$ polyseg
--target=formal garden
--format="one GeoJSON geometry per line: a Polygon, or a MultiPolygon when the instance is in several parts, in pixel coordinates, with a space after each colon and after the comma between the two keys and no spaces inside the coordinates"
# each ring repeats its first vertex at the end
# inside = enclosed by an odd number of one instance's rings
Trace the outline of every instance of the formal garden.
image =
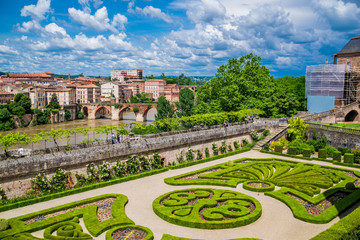
{"type": "MultiPolygon", "coordinates": [[[[325,165],[274,158],[251,158],[247,157],[224,161],[223,157],[232,156],[228,153],[221,155],[183,163],[175,166],[160,167],[162,163],[156,155],[150,158],[138,157],[129,160],[129,169],[134,166],[134,161],[144,168],[148,165],[148,170],[134,169],[131,174],[124,172],[121,178],[103,180],[99,179],[101,168],[89,168],[89,175],[84,177],[85,181],[76,188],[59,192],[55,189],[44,188],[45,194],[40,194],[38,198],[25,200],[14,203],[16,205],[6,204],[0,210],[5,211],[30,204],[49,200],[98,188],[96,196],[76,201],[76,195],[71,196],[75,201],[34,212],[7,219],[0,219],[0,239],[155,239],[172,240],[189,238],[182,238],[164,229],[163,235],[155,237],[151,229],[146,226],[139,225],[127,216],[126,205],[130,203],[128,197],[124,194],[100,191],[107,185],[119,186],[123,183],[149,176],[154,177],[168,172],[172,177],[161,178],[164,185],[174,189],[154,197],[151,203],[153,213],[157,215],[160,225],[163,221],[186,228],[219,231],[223,229],[241,229],[256,223],[262,218],[263,206],[257,199],[261,195],[269,196],[290,209],[295,219],[316,225],[328,223],[360,200],[360,172],[355,170],[325,165]],[[198,163],[208,163],[209,167],[198,167],[198,163]],[[188,166],[196,167],[194,171],[186,171],[188,166]],[[170,174],[176,170],[181,170],[183,174],[170,174]],[[216,159],[222,163],[213,164],[216,159]],[[181,189],[175,189],[179,186],[185,186],[181,189]],[[97,176],[98,180],[90,179],[97,176]],[[144,165],[145,159],[149,164],[144,165]],[[89,184],[92,180],[96,184],[89,184]]],[[[360,224],[356,210],[314,239],[325,239],[320,236],[327,236],[326,239],[357,239],[360,224]]],[[[40,183],[34,180],[34,184],[40,192],[40,183]]],[[[51,187],[50,180],[41,183],[51,187]]],[[[234,235],[232,239],[245,239],[234,235]]],[[[59,172],[57,177],[62,176],[59,172]]]]}

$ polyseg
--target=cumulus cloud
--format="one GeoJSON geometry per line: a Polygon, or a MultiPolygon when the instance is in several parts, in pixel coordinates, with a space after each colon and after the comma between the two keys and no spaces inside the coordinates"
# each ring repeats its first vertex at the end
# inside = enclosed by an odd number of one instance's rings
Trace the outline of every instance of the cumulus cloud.
{"type": "Polygon", "coordinates": [[[121,14],[117,14],[113,17],[113,21],[110,21],[109,17],[108,16],[107,8],[104,6],[96,11],[94,15],[91,15],[91,14],[81,10],[78,10],[74,8],[69,8],[68,11],[70,17],[73,21],[82,25],[86,28],[91,29],[98,31],[105,31],[109,30],[112,32],[118,32],[118,29],[124,29],[124,26],[127,22],[127,18],[121,14]]]}
{"type": "Polygon", "coordinates": [[[66,36],[67,34],[65,29],[61,27],[60,27],[55,23],[51,23],[47,25],[46,25],[44,29],[48,32],[54,34],[59,34],[63,36],[66,36]]]}
{"type": "MultiPolygon", "coordinates": [[[[113,34],[107,37],[100,35],[89,37],[82,33],[78,34],[73,38],[66,34],[54,36],[47,40],[37,41],[32,41],[29,46],[33,50],[43,52],[64,50],[73,51],[88,51],[101,50],[106,52],[121,51],[131,51],[135,49],[130,42],[126,41],[126,37],[127,37],[125,33],[113,34]]],[[[53,30],[57,33],[62,30],[53,26],[53,30]]]]}
{"type": "Polygon", "coordinates": [[[333,30],[342,31],[346,31],[358,29],[360,28],[360,5],[355,4],[350,2],[346,3],[341,0],[314,0],[313,3],[317,11],[321,17],[327,20],[333,30]]]}
{"type": "Polygon", "coordinates": [[[226,10],[222,3],[217,0],[202,0],[200,1],[191,2],[185,7],[187,8],[187,12],[186,12],[189,19],[191,20],[195,23],[208,23],[217,24],[221,22],[224,18],[226,14],[226,10]]]}
{"type": "Polygon", "coordinates": [[[50,10],[50,4],[51,0],[38,0],[37,4],[35,5],[30,5],[24,6],[21,10],[21,16],[25,16],[23,17],[29,16],[33,19],[37,20],[41,20],[45,19],[45,14],[49,12],[50,10]]]}
{"type": "Polygon", "coordinates": [[[25,33],[36,32],[40,32],[42,28],[39,22],[35,20],[31,20],[33,21],[24,22],[21,24],[17,24],[16,27],[19,32],[25,33]]]}

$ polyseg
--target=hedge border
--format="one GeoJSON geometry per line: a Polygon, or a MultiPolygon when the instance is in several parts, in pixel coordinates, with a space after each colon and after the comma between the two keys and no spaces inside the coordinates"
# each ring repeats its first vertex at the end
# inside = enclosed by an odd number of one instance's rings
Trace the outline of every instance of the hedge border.
{"type": "Polygon", "coordinates": [[[281,154],[264,150],[260,150],[260,152],[268,154],[276,155],[281,156],[287,157],[300,159],[312,161],[312,160],[319,161],[327,162],[331,163],[335,165],[348,166],[346,167],[359,168],[360,170],[360,165],[356,165],[348,163],[334,161],[334,160],[325,159],[312,157],[309,158],[295,155],[283,154],[281,154]]]}
{"type": "Polygon", "coordinates": [[[262,207],[259,201],[252,197],[242,193],[229,190],[209,188],[194,188],[190,189],[185,189],[172,191],[164,194],[160,196],[154,200],[152,205],[154,213],[162,219],[173,224],[187,227],[203,229],[222,229],[233,228],[247,225],[254,222],[261,217],[262,211],[262,207]],[[223,221],[210,221],[206,222],[202,221],[199,221],[189,216],[187,220],[185,215],[185,220],[167,213],[172,210],[171,207],[166,207],[161,205],[160,202],[171,194],[185,192],[190,191],[211,191],[215,194],[212,199],[201,199],[204,203],[204,205],[212,205],[215,197],[221,201],[221,195],[226,192],[234,194],[235,192],[236,196],[230,197],[226,200],[230,200],[232,199],[237,200],[242,199],[247,200],[251,202],[255,205],[255,210],[248,215],[240,217],[236,219],[229,220],[225,222],[223,221]]]}
{"type": "Polygon", "coordinates": [[[257,192],[264,192],[273,191],[275,188],[275,184],[272,183],[267,181],[259,180],[248,180],[250,181],[243,182],[243,188],[250,191],[257,192]],[[263,183],[271,185],[268,187],[260,188],[254,187],[247,185],[250,183],[263,183]]]}
{"type": "Polygon", "coordinates": [[[274,192],[266,192],[265,195],[270,196],[284,203],[290,208],[292,212],[294,217],[298,219],[306,222],[320,224],[324,224],[329,222],[336,217],[354,203],[360,199],[360,191],[350,191],[343,188],[336,188],[330,189],[325,192],[320,194],[313,198],[305,194],[295,190],[284,187],[279,190],[274,192]],[[307,213],[306,208],[299,202],[295,199],[285,194],[287,193],[291,193],[313,204],[316,204],[339,190],[351,193],[345,198],[329,208],[320,214],[316,215],[311,214],[307,213]]]}
{"type": "Polygon", "coordinates": [[[355,232],[355,231],[360,229],[360,207],[356,209],[351,213],[336,223],[331,226],[331,227],[312,238],[309,240],[324,240],[322,239],[331,240],[339,240],[346,239],[343,237],[346,237],[355,232]]]}
{"type": "MultiPolygon", "coordinates": [[[[167,234],[163,234],[162,238],[160,239],[163,240],[200,240],[198,239],[187,238],[177,237],[167,234]]],[[[238,238],[234,239],[229,239],[232,240],[260,240],[262,239],[252,238],[238,238]]]]}
{"type": "Polygon", "coordinates": [[[57,223],[74,219],[74,217],[83,217],[85,225],[91,235],[96,236],[100,235],[103,232],[117,225],[134,224],[132,220],[128,218],[125,212],[125,206],[129,200],[125,195],[119,194],[105,194],[103,195],[69,203],[55,207],[31,213],[10,219],[8,221],[11,228],[7,230],[0,232],[0,238],[26,232],[32,233],[46,228],[57,223]],[[100,222],[96,215],[97,206],[93,205],[82,208],[35,222],[26,225],[24,221],[35,217],[68,209],[79,205],[93,202],[107,198],[116,198],[111,208],[111,212],[114,218],[100,222]]]}
{"type": "Polygon", "coordinates": [[[112,234],[116,231],[121,230],[127,228],[136,228],[145,231],[147,234],[147,236],[141,240],[153,240],[154,238],[153,233],[150,229],[143,226],[135,225],[126,225],[124,226],[118,226],[113,228],[108,231],[107,232],[105,236],[105,240],[114,240],[114,238],[112,238],[112,234]]]}

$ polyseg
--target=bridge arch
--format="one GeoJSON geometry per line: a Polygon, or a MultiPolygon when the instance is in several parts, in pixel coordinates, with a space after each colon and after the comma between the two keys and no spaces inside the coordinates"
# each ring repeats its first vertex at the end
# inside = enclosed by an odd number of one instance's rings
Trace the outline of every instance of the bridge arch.
{"type": "Polygon", "coordinates": [[[82,109],[82,113],[83,113],[85,117],[88,117],[88,107],[84,106],[82,109]]]}
{"type": "Polygon", "coordinates": [[[99,106],[95,111],[95,118],[111,118],[112,116],[111,112],[111,108],[108,106],[99,106]]]}
{"type": "Polygon", "coordinates": [[[345,122],[350,122],[359,121],[359,115],[358,111],[354,110],[351,110],[350,112],[345,115],[345,122]]]}
{"type": "Polygon", "coordinates": [[[153,107],[151,108],[149,108],[145,110],[143,116],[144,114],[144,120],[147,121],[153,121],[155,120],[155,116],[157,113],[157,108],[153,107]]]}

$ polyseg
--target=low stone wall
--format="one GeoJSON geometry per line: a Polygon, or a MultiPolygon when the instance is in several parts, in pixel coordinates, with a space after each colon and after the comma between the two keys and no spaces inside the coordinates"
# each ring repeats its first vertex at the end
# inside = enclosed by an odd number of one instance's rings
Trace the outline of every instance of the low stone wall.
{"type": "Polygon", "coordinates": [[[314,129],[316,129],[317,134],[318,138],[325,136],[327,137],[327,144],[334,147],[346,147],[352,149],[360,149],[360,130],[356,129],[352,129],[333,126],[324,125],[318,124],[309,124],[308,137],[308,139],[312,139],[314,129]]]}
{"type": "Polygon", "coordinates": [[[141,136],[136,135],[119,144],[111,144],[67,151],[8,160],[0,161],[0,182],[8,197],[22,196],[31,186],[30,180],[37,172],[44,171],[50,175],[57,169],[71,170],[73,174],[77,171],[80,173],[86,173],[86,164],[93,163],[99,163],[105,160],[114,163],[117,159],[124,160],[130,155],[135,154],[139,154],[150,155],[155,152],[159,152],[166,162],[174,162],[182,150],[187,151],[189,144],[193,150],[200,150],[205,158],[205,148],[209,149],[212,156],[212,143],[216,143],[219,148],[222,141],[226,140],[227,144],[232,143],[236,140],[240,142],[244,138],[250,141],[249,133],[255,130],[260,131],[267,129],[273,131],[279,127],[280,120],[276,119],[263,119],[250,123],[242,123],[232,124],[226,128],[219,126],[206,127],[199,129],[194,129],[170,132],[141,136]]]}

